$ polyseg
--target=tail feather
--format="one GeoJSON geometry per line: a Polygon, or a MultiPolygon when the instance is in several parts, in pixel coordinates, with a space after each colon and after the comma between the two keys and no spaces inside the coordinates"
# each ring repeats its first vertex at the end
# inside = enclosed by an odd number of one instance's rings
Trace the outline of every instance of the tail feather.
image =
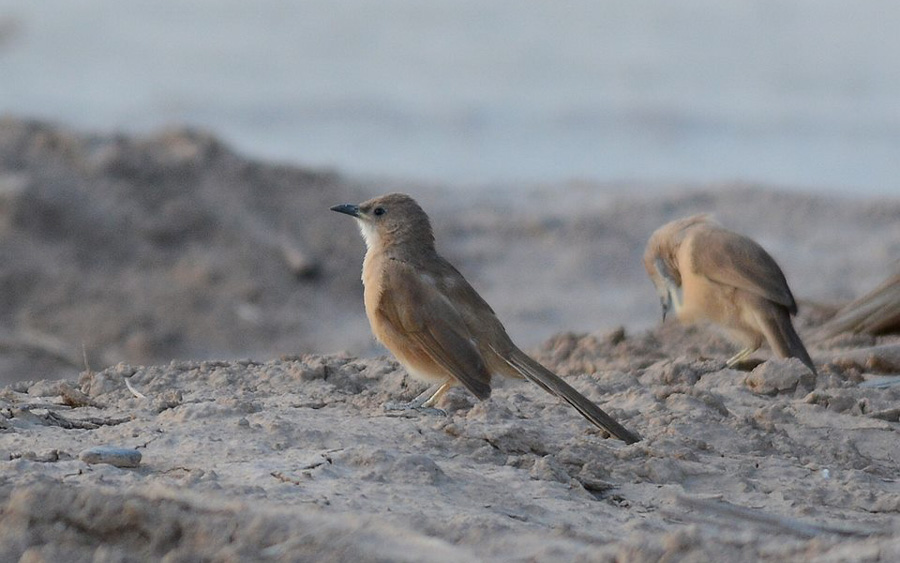
{"type": "Polygon", "coordinates": [[[547,369],[518,349],[514,349],[508,356],[499,355],[517,372],[549,393],[563,399],[572,406],[590,422],[628,444],[636,443],[641,440],[640,436],[630,431],[616,421],[599,407],[581,394],[562,379],[547,369]]]}
{"type": "Polygon", "coordinates": [[[822,327],[822,336],[827,337],[833,336],[847,331],[856,333],[861,332],[872,334],[878,334],[900,330],[900,273],[896,273],[870,292],[846,305],[830,320],[822,327]]]}
{"type": "Polygon", "coordinates": [[[793,357],[800,360],[816,375],[817,371],[802,341],[793,326],[790,316],[786,310],[776,306],[771,314],[763,315],[763,327],[770,346],[776,354],[782,357],[793,357]]]}

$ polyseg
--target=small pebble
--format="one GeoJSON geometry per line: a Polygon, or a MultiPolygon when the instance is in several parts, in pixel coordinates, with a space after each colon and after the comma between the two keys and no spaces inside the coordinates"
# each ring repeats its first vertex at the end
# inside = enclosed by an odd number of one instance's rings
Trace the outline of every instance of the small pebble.
{"type": "Polygon", "coordinates": [[[79,455],[79,459],[84,462],[90,464],[97,464],[102,463],[124,468],[129,468],[138,467],[142,458],[142,454],[137,450],[133,449],[104,446],[97,446],[82,451],[79,455]]]}

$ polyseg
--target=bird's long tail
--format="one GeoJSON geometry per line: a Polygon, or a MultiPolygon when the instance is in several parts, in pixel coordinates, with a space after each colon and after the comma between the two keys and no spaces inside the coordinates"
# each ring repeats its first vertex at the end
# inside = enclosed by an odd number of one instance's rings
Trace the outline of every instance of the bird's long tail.
{"type": "Polygon", "coordinates": [[[544,367],[517,348],[513,348],[510,354],[506,355],[497,354],[502,358],[517,372],[549,393],[565,400],[588,420],[599,428],[603,429],[628,444],[636,443],[641,440],[640,436],[630,431],[617,422],[599,407],[581,394],[562,379],[544,367]]]}
{"type": "Polygon", "coordinates": [[[794,328],[789,314],[786,309],[778,306],[773,306],[773,310],[769,314],[759,315],[764,331],[770,346],[777,355],[784,358],[793,357],[802,361],[813,373],[818,374],[815,366],[802,341],[794,328]]]}

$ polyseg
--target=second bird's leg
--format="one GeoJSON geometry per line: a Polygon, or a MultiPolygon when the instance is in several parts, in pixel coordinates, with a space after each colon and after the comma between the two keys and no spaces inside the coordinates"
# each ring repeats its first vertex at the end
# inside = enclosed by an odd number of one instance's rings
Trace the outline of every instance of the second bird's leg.
{"type": "Polygon", "coordinates": [[[726,361],[726,367],[733,368],[737,365],[745,360],[759,348],[758,346],[756,347],[748,347],[741,350],[731,358],[726,361]]]}

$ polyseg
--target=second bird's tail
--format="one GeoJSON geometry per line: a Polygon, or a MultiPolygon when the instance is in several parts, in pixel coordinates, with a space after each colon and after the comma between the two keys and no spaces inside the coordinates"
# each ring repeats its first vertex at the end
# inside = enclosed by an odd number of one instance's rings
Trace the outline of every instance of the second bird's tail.
{"type": "Polygon", "coordinates": [[[763,328],[770,346],[778,356],[786,358],[793,357],[798,359],[808,367],[816,375],[817,370],[802,341],[794,328],[788,311],[780,306],[775,306],[775,310],[770,315],[763,315],[763,328]]]}

